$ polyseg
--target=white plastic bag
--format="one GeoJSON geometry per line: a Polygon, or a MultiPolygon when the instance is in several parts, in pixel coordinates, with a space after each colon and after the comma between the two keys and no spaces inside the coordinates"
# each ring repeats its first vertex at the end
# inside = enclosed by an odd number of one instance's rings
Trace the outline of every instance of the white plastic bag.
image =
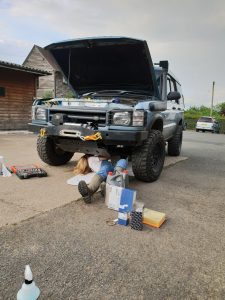
{"type": "Polygon", "coordinates": [[[81,180],[83,180],[88,184],[90,183],[92,179],[95,174],[96,173],[93,172],[89,173],[85,175],[83,175],[79,174],[67,180],[67,184],[72,185],[78,185],[81,180]]]}
{"type": "Polygon", "coordinates": [[[9,177],[13,175],[9,172],[9,171],[4,164],[4,160],[3,156],[0,156],[0,174],[4,177],[9,177]]]}

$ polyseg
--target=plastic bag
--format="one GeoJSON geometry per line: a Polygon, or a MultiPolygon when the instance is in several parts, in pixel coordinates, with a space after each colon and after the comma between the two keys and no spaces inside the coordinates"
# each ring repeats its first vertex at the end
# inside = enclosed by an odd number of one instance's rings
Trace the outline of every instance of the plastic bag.
{"type": "Polygon", "coordinates": [[[12,175],[9,170],[8,170],[4,164],[4,160],[3,156],[0,156],[0,175],[4,177],[8,177],[12,176],[12,175]]]}

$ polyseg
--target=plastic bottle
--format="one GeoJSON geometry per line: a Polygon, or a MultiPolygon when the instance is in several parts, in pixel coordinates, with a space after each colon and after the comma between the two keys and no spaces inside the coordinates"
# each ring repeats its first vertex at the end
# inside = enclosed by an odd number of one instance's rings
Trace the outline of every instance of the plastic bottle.
{"type": "Polygon", "coordinates": [[[106,183],[111,184],[111,181],[113,176],[113,172],[108,172],[107,179],[106,178],[106,183]]]}
{"type": "Polygon", "coordinates": [[[129,187],[129,177],[128,170],[124,170],[123,173],[123,175],[124,187],[127,188],[129,187]]]}
{"type": "Polygon", "coordinates": [[[108,174],[106,182],[107,183],[110,185],[119,186],[119,187],[123,187],[125,186],[124,183],[123,175],[122,173],[120,174],[113,174],[113,172],[108,172],[108,174]]]}
{"type": "Polygon", "coordinates": [[[40,294],[40,291],[38,287],[36,286],[34,281],[33,280],[33,276],[29,265],[26,265],[25,270],[25,274],[24,272],[25,277],[25,281],[22,285],[21,289],[18,291],[17,296],[17,300],[37,300],[40,294]]]}

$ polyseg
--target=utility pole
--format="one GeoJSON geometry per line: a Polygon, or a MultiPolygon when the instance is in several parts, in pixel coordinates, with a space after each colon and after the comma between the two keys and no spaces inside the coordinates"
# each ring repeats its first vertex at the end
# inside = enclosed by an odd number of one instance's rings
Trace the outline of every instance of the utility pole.
{"type": "Polygon", "coordinates": [[[214,91],[215,81],[213,81],[212,90],[212,94],[211,107],[210,115],[212,118],[213,107],[214,95],[214,91]]]}

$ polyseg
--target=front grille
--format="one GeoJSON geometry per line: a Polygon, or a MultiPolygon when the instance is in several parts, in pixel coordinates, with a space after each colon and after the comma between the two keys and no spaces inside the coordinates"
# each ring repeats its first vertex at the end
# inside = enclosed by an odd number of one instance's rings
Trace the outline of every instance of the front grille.
{"type": "Polygon", "coordinates": [[[49,121],[51,122],[54,114],[62,114],[63,116],[63,123],[69,123],[86,124],[91,123],[97,127],[101,127],[106,126],[107,120],[106,112],[104,111],[93,111],[95,110],[89,111],[79,111],[71,110],[67,111],[63,110],[64,111],[50,109],[49,112],[49,121]]]}

